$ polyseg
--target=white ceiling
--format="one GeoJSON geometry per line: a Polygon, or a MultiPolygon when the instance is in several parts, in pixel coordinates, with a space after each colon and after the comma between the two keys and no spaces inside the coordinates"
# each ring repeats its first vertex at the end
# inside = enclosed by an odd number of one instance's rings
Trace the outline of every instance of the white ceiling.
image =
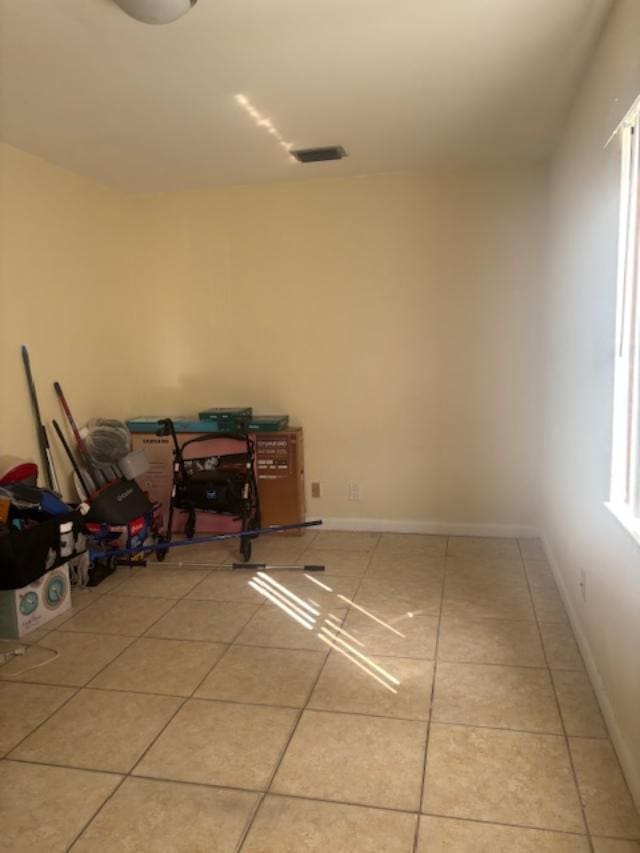
{"type": "Polygon", "coordinates": [[[587,60],[612,0],[201,0],[189,14],[171,25],[153,27],[130,19],[110,0],[2,0],[3,139],[76,172],[124,189],[148,191],[262,181],[411,170],[442,163],[511,163],[542,159],[550,153],[587,60]],[[345,161],[307,165],[296,164],[274,134],[259,126],[234,97],[243,94],[264,119],[269,119],[282,140],[303,147],[341,143],[350,154],[345,161]]]}

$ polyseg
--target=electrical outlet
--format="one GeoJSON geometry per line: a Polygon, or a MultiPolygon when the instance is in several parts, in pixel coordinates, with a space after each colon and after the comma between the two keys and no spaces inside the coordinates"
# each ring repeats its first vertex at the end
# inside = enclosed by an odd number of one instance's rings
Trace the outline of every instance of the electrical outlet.
{"type": "Polygon", "coordinates": [[[579,576],[579,585],[583,599],[586,603],[587,593],[587,588],[586,590],[587,582],[587,577],[585,569],[581,569],[579,576]]]}
{"type": "Polygon", "coordinates": [[[320,484],[319,482],[311,482],[311,498],[320,498],[321,495],[320,484]]]}
{"type": "Polygon", "coordinates": [[[355,482],[348,482],[348,500],[353,501],[359,501],[361,496],[360,495],[360,485],[355,482]]]}

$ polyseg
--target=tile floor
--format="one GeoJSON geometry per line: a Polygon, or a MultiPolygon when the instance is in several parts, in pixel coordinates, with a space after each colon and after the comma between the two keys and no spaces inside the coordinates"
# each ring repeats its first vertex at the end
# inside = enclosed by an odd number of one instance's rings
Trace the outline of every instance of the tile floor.
{"type": "Polygon", "coordinates": [[[283,853],[332,850],[338,853],[518,853],[640,853],[640,822],[622,776],[541,545],[537,541],[320,531],[299,538],[263,539],[255,547],[255,560],[325,564],[324,574],[272,573],[266,578],[221,567],[233,557],[224,546],[200,546],[173,552],[165,563],[119,571],[96,589],[74,591],[74,608],[39,632],[27,654],[0,668],[0,849],[11,851],[153,851],[283,853]],[[53,648],[59,656],[45,665],[22,671],[51,657],[53,648]]]}

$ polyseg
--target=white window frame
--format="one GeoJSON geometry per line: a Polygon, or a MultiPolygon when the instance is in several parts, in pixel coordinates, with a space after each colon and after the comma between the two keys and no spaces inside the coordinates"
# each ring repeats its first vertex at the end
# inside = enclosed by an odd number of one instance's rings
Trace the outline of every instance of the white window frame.
{"type": "Polygon", "coordinates": [[[640,217],[640,98],[625,118],[619,129],[622,145],[622,157],[619,232],[616,339],[615,363],[613,435],[610,508],[640,542],[640,217]]]}

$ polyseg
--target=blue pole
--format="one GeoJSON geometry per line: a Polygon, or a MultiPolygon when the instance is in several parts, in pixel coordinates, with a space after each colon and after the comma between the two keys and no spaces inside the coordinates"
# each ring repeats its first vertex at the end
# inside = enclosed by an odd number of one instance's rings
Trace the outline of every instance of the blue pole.
{"type": "Polygon", "coordinates": [[[307,522],[282,525],[248,531],[219,534],[191,539],[165,542],[124,549],[112,550],[107,549],[96,552],[89,552],[92,560],[110,557],[117,557],[156,551],[164,551],[178,547],[185,547],[213,542],[250,536],[266,535],[279,532],[322,525],[321,519],[307,522]]]}

